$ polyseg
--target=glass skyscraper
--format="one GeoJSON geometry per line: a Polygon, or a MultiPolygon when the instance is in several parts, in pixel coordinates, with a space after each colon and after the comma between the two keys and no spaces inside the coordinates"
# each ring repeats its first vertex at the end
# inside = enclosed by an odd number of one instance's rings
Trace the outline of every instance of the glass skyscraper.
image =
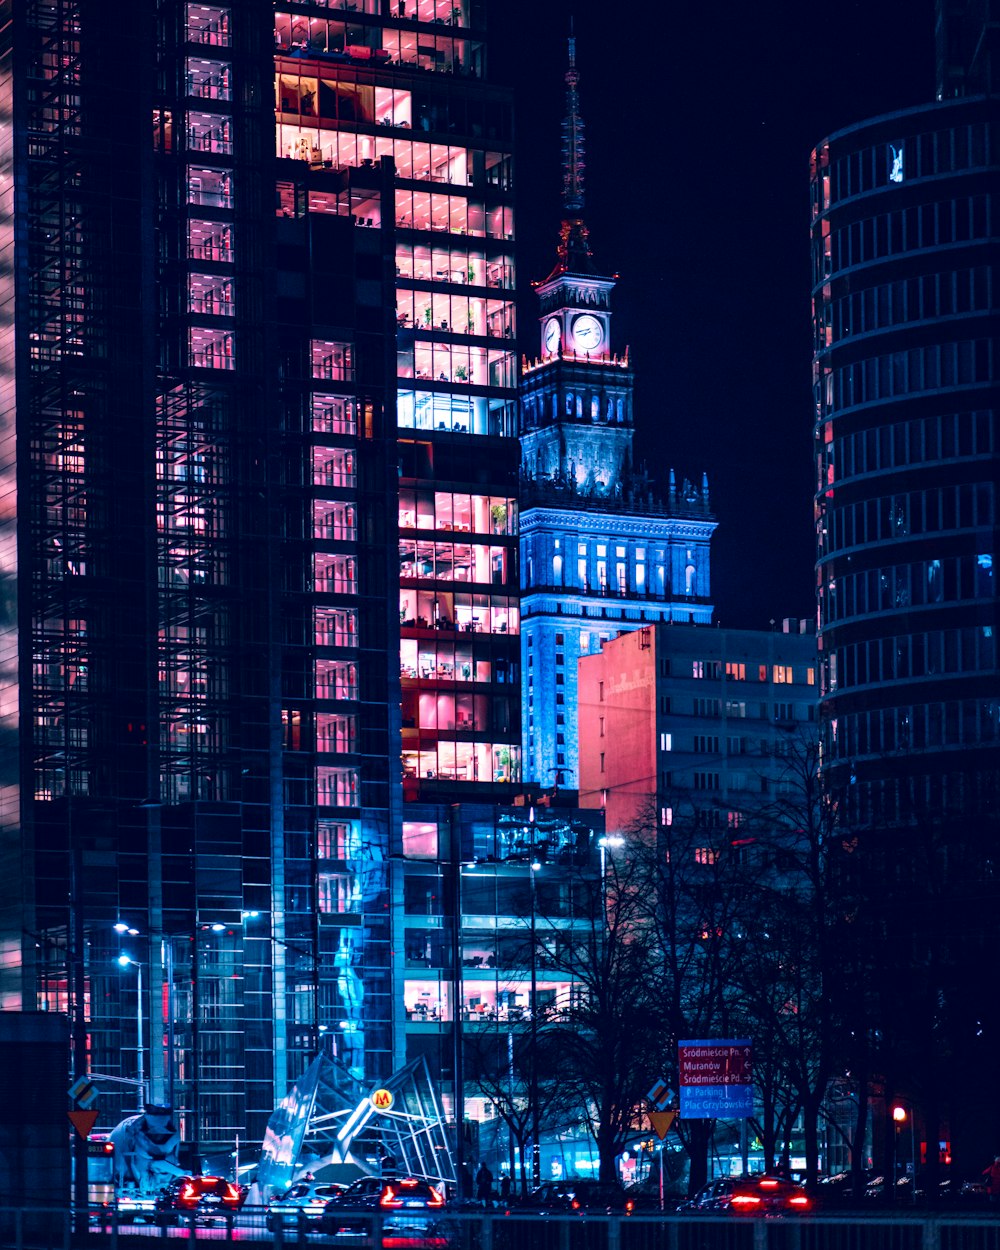
{"type": "MultiPolygon", "coordinates": [[[[510,97],[486,84],[482,5],[475,0],[207,4],[170,0],[110,18],[98,0],[27,0],[5,28],[2,216],[5,275],[3,426],[4,748],[1,1006],[67,1011],[75,1018],[79,1067],[127,1081],[148,1077],[146,1094],[178,1108],[186,1142],[200,1154],[261,1137],[273,1105],[320,1047],[367,1081],[390,1073],[404,1055],[402,1003],[391,933],[391,901],[401,895],[402,800],[498,800],[511,792],[520,770],[513,236],[510,97]]],[[[102,1121],[135,1104],[138,1091],[112,1084],[102,1091],[102,1121]]]]}

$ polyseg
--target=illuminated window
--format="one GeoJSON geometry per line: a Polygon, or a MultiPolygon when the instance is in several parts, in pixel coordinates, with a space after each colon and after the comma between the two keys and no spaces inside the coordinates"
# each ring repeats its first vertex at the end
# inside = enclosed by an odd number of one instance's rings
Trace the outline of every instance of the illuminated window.
{"type": "Polygon", "coordinates": [[[404,821],[402,825],[402,850],[405,858],[436,860],[438,853],[438,825],[433,822],[422,822],[404,821]]]}
{"type": "Polygon", "coordinates": [[[189,330],[189,360],[191,365],[196,367],[229,370],[235,369],[234,348],[234,335],[228,331],[210,329],[198,326],[189,330]]]}
{"type": "Polygon", "coordinates": [[[297,710],[282,709],[283,744],[286,750],[301,750],[301,712],[297,710]]]}
{"type": "Polygon", "coordinates": [[[356,718],[353,714],[341,713],[325,713],[321,712],[316,714],[316,749],[321,752],[342,754],[354,751],[356,743],[356,718]]]}
{"type": "Polygon", "coordinates": [[[705,666],[703,661],[695,660],[692,663],[692,677],[695,678],[700,679],[705,677],[705,666]]]}
{"type": "Polygon", "coordinates": [[[231,279],[202,273],[190,273],[188,277],[188,310],[197,314],[215,316],[231,316],[235,315],[234,284],[231,279]]]}
{"type": "Polygon", "coordinates": [[[314,610],[314,640],[317,646],[341,646],[354,647],[358,645],[358,632],[357,609],[350,609],[318,607],[314,610]]]}
{"type": "Polygon", "coordinates": [[[357,431],[357,404],[355,400],[346,397],[322,394],[314,394],[311,398],[311,427],[314,432],[348,435],[355,435],[357,431]]]}
{"type": "Polygon", "coordinates": [[[344,342],[313,340],[311,344],[311,371],[313,377],[325,380],[349,381],[353,379],[354,373],[352,344],[344,342]]]}
{"type": "Polygon", "coordinates": [[[173,116],[171,110],[153,109],[153,139],[155,150],[168,153],[173,151],[173,116]]]}
{"type": "Polygon", "coordinates": [[[359,857],[361,849],[360,828],[356,822],[321,819],[317,821],[317,853],[319,858],[346,860],[359,857]]]}
{"type": "Polygon", "coordinates": [[[356,534],[355,508],[351,504],[316,501],[313,506],[313,533],[315,538],[344,541],[355,541],[356,534]]]}
{"type": "Polygon", "coordinates": [[[352,594],[357,593],[357,566],[354,556],[330,555],[321,553],[314,556],[314,589],[321,593],[352,594]]]}
{"type": "Polygon", "coordinates": [[[229,46],[231,41],[230,23],[231,11],[229,6],[212,5],[199,3],[189,3],[186,7],[186,37],[189,42],[218,46],[229,46]]]}
{"type": "Polygon", "coordinates": [[[741,681],[746,680],[746,667],[745,663],[737,662],[726,662],[725,672],[727,680],[737,680],[741,681]]]}
{"type": "Polygon", "coordinates": [[[320,873],[317,880],[317,899],[319,912],[323,914],[349,914],[360,909],[361,900],[361,890],[359,878],[352,873],[320,873]]]}
{"type": "Polygon", "coordinates": [[[355,456],[353,451],[341,448],[315,447],[312,452],[313,485],[343,488],[352,488],[356,485],[355,456]]]}
{"type": "Polygon", "coordinates": [[[185,79],[187,94],[198,98],[226,100],[231,100],[231,67],[227,62],[196,57],[187,57],[185,64],[185,79]]]}
{"type": "Polygon", "coordinates": [[[359,769],[353,768],[318,767],[316,772],[317,802],[322,805],[331,806],[357,806],[359,801],[359,769]]]}
{"type": "Polygon", "coordinates": [[[232,174],[229,170],[200,167],[189,167],[187,182],[187,202],[191,204],[225,208],[233,208],[232,174]]]}
{"type": "Polygon", "coordinates": [[[773,665],[773,682],[777,684],[791,684],[793,680],[792,667],[783,665],[773,665]]]}
{"type": "Polygon", "coordinates": [[[223,223],[191,219],[188,224],[188,257],[192,259],[210,261],[218,263],[230,263],[233,259],[233,248],[232,227],[223,223]]]}
{"type": "Polygon", "coordinates": [[[718,859],[718,853],[715,849],[706,847],[700,847],[695,849],[695,862],[699,864],[708,865],[713,865],[717,863],[718,859]]]}
{"type": "Polygon", "coordinates": [[[332,699],[355,700],[359,697],[358,689],[357,666],[351,661],[325,660],[316,660],[315,694],[317,698],[332,699]]]}
{"type": "Polygon", "coordinates": [[[189,151],[222,155],[232,155],[232,122],[230,117],[224,114],[216,114],[192,111],[188,113],[187,124],[187,146],[189,151]]]}
{"type": "Polygon", "coordinates": [[[668,732],[661,732],[660,737],[660,749],[664,751],[672,751],[672,733],[668,732]]]}

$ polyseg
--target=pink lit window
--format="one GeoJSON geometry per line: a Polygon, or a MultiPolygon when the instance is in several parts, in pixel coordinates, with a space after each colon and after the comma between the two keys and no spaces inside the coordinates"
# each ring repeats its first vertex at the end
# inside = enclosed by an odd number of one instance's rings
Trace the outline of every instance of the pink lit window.
{"type": "Polygon", "coordinates": [[[234,336],[231,332],[200,327],[192,327],[189,333],[189,361],[192,366],[213,369],[231,370],[235,369],[234,348],[234,336]]]}

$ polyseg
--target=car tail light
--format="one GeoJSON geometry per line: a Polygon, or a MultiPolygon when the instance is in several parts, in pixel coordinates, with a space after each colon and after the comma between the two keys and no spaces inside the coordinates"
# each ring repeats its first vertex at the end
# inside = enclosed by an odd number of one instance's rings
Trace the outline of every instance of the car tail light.
{"type": "Polygon", "coordinates": [[[731,1205],[741,1209],[754,1207],[760,1205],[762,1200],[759,1196],[748,1194],[735,1194],[731,1200],[731,1205]]]}
{"type": "Polygon", "coordinates": [[[794,1195],[789,1200],[789,1205],[805,1209],[810,1206],[810,1201],[807,1195],[794,1195]]]}
{"type": "Polygon", "coordinates": [[[769,1178],[763,1179],[759,1182],[761,1189],[774,1189],[778,1187],[779,1182],[774,1179],[769,1178]]]}
{"type": "Polygon", "coordinates": [[[240,1194],[238,1190],[231,1184],[227,1182],[225,1200],[229,1202],[234,1202],[239,1200],[240,1194]]]}
{"type": "Polygon", "coordinates": [[[418,1182],[415,1178],[403,1178],[398,1182],[401,1187],[406,1188],[412,1188],[416,1186],[418,1182]]]}
{"type": "Polygon", "coordinates": [[[631,1212],[634,1208],[634,1204],[633,1200],[627,1200],[625,1204],[625,1212],[631,1212]]]}
{"type": "Polygon", "coordinates": [[[571,1200],[571,1207],[574,1211],[580,1209],[580,1202],[575,1198],[571,1200]]]}
{"type": "Polygon", "coordinates": [[[380,1198],[380,1206],[386,1208],[397,1208],[403,1205],[402,1200],[395,1195],[395,1192],[391,1186],[387,1186],[380,1198]]]}
{"type": "Polygon", "coordinates": [[[436,1208],[444,1206],[444,1197],[438,1190],[431,1186],[430,1191],[430,1196],[428,1200],[428,1207],[436,1208]]]}
{"type": "Polygon", "coordinates": [[[445,1238],[433,1236],[400,1236],[385,1234],[382,1239],[382,1250],[446,1250],[448,1243],[445,1238]]]}
{"type": "Polygon", "coordinates": [[[191,1201],[197,1198],[197,1189],[192,1183],[188,1182],[183,1185],[178,1198],[182,1201],[191,1201]]]}

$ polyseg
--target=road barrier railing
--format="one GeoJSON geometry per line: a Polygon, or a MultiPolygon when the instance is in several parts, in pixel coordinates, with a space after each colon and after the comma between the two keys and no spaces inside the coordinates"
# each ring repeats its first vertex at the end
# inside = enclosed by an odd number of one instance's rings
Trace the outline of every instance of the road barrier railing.
{"type": "Polygon", "coordinates": [[[211,1218],[173,1211],[167,1220],[126,1221],[111,1208],[93,1208],[88,1214],[51,1206],[0,1208],[0,1249],[18,1250],[143,1250],[139,1238],[196,1242],[251,1242],[286,1250],[336,1246],[344,1250],[1000,1250],[1000,1209],[971,1212],[825,1212],[787,1217],[669,1214],[640,1211],[625,1215],[583,1213],[535,1214],[515,1207],[478,1211],[359,1213],[344,1218],[344,1226],[326,1231],[302,1218],[279,1223],[269,1219],[266,1208],[248,1207],[237,1213],[219,1213],[211,1218]]]}

